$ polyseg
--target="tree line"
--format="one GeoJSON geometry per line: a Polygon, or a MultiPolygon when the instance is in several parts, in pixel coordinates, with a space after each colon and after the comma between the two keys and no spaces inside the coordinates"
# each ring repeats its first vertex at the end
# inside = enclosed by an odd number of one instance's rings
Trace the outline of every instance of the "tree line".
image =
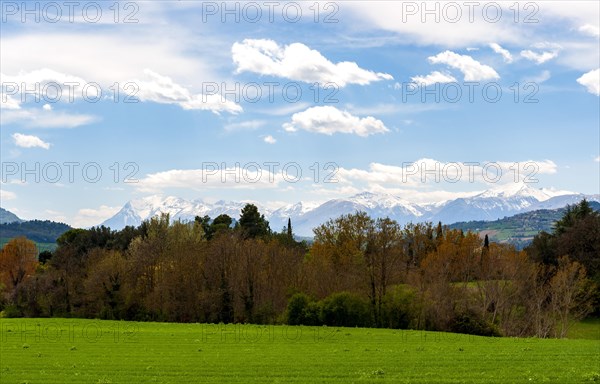
{"type": "Polygon", "coordinates": [[[486,335],[564,337],[573,322],[599,310],[598,289],[600,281],[600,217],[585,200],[566,211],[551,233],[541,232],[523,252],[509,245],[492,243],[476,234],[429,223],[400,225],[389,218],[373,219],[363,212],[340,216],[314,229],[314,243],[296,242],[291,221],[279,232],[272,231],[268,222],[253,204],[246,205],[236,221],[227,215],[198,217],[191,223],[172,222],[167,214],[153,218],[137,226],[115,231],[105,227],[69,230],[58,238],[56,251],[37,255],[34,243],[24,238],[12,239],[2,250],[0,257],[0,308],[4,316],[51,317],[76,317],[149,321],[202,322],[383,327],[437,330],[486,335]]]}

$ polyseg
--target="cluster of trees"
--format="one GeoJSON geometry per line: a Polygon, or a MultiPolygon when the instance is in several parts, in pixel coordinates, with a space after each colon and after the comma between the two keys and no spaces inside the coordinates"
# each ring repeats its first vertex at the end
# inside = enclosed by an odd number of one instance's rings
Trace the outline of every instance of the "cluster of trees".
{"type": "Polygon", "coordinates": [[[600,214],[592,208],[586,200],[582,200],[579,204],[567,207],[562,217],[555,224],[553,230],[549,233],[545,231],[540,232],[526,249],[532,260],[547,265],[558,266],[560,257],[565,255],[585,266],[589,275],[596,283],[600,283],[600,214]]]}
{"type": "Polygon", "coordinates": [[[585,201],[569,209],[552,234],[540,234],[527,251],[517,251],[511,246],[491,243],[475,234],[428,223],[401,225],[388,218],[374,220],[364,213],[341,216],[316,228],[314,241],[310,246],[294,240],[291,223],[279,233],[273,231],[254,205],[247,204],[237,221],[225,215],[214,218],[198,217],[192,223],[170,222],[168,216],[154,218],[138,227],[114,231],[104,227],[69,231],[59,238],[57,250],[38,263],[29,241],[23,238],[15,239],[4,248],[0,257],[1,304],[6,315],[39,316],[69,316],[114,319],[190,322],[238,322],[349,326],[367,326],[440,330],[487,335],[508,335],[565,336],[571,322],[587,315],[593,310],[596,284],[585,272],[598,273],[599,215],[587,210],[585,201]]]}

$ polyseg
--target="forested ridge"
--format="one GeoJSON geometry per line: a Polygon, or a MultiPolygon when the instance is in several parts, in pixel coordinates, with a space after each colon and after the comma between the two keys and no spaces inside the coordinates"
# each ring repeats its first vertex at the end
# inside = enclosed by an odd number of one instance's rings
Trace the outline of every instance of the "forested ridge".
{"type": "Polygon", "coordinates": [[[72,229],[69,225],[62,223],[46,220],[31,220],[29,221],[19,221],[8,223],[0,224],[0,238],[5,239],[10,239],[21,236],[25,236],[30,240],[41,243],[52,243],[56,242],[57,238],[67,231],[72,229]]]}
{"type": "MultiPolygon", "coordinates": [[[[542,209],[518,214],[500,219],[488,221],[481,221],[458,222],[449,225],[449,228],[456,229],[469,230],[485,234],[489,234],[490,240],[506,243],[514,245],[518,249],[522,249],[530,245],[533,237],[542,231],[549,232],[553,230],[555,224],[566,212],[568,207],[556,209],[542,209]]],[[[600,202],[592,201],[588,203],[594,211],[600,211],[600,202]]]]}
{"type": "Polygon", "coordinates": [[[517,251],[513,246],[491,242],[471,232],[425,223],[401,225],[387,218],[374,220],[361,211],[331,220],[315,229],[314,243],[310,244],[295,241],[291,222],[280,232],[274,232],[255,206],[248,203],[236,221],[227,215],[198,217],[191,223],[171,222],[167,214],[117,232],[105,227],[69,230],[58,238],[56,251],[37,254],[34,243],[22,237],[11,240],[2,250],[0,257],[1,307],[4,316],[53,317],[74,317],[152,321],[271,324],[275,323],[427,329],[486,335],[564,337],[571,323],[599,310],[598,289],[600,281],[600,215],[585,201],[567,208],[550,233],[542,231],[524,251],[517,251]]]}

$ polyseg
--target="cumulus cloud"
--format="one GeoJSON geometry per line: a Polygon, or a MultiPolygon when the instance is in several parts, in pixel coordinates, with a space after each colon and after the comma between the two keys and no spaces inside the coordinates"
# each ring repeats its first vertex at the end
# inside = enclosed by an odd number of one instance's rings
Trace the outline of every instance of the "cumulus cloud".
{"type": "Polygon", "coordinates": [[[464,76],[464,81],[477,81],[499,79],[500,77],[496,71],[490,66],[482,64],[471,57],[467,55],[461,55],[448,50],[428,58],[429,62],[433,64],[445,64],[462,72],[464,76]]]}
{"type": "Polygon", "coordinates": [[[495,43],[490,43],[489,45],[494,51],[495,52],[501,55],[506,63],[511,63],[513,62],[513,58],[511,53],[507,50],[500,46],[499,44],[495,43]]]}
{"type": "Polygon", "coordinates": [[[27,148],[33,148],[37,147],[45,149],[50,149],[50,144],[41,140],[38,136],[19,134],[21,133],[16,133],[12,135],[15,143],[18,147],[27,148]]]}
{"type": "Polygon", "coordinates": [[[316,106],[308,109],[304,111],[293,114],[290,122],[283,124],[283,128],[289,132],[294,132],[300,130],[328,135],[332,135],[335,133],[355,134],[362,137],[366,137],[370,135],[389,132],[389,130],[382,121],[370,116],[362,118],[353,115],[347,111],[343,111],[331,106],[316,106]]]}
{"type": "Polygon", "coordinates": [[[448,83],[457,81],[452,75],[444,73],[437,71],[435,71],[425,76],[419,76],[411,77],[412,82],[416,83],[419,85],[428,86],[437,83],[448,83]]]}
{"type": "Polygon", "coordinates": [[[593,70],[584,74],[576,80],[578,83],[586,87],[587,91],[597,96],[600,96],[600,67],[599,69],[593,70]]]}
{"type": "Polygon", "coordinates": [[[393,80],[392,76],[385,73],[378,73],[361,68],[354,62],[345,61],[337,63],[333,63],[318,52],[301,43],[294,43],[289,45],[281,46],[272,40],[262,39],[245,39],[242,43],[237,42],[232,45],[232,59],[237,66],[236,73],[249,72],[280,77],[310,83],[316,82],[323,83],[331,82],[341,87],[351,84],[367,85],[372,82],[383,80],[393,80]]]}
{"type": "Polygon", "coordinates": [[[176,104],[185,110],[209,110],[215,113],[223,112],[236,113],[242,112],[242,107],[218,94],[193,94],[186,88],[176,83],[169,77],[161,75],[149,69],[144,69],[145,79],[132,81],[139,87],[139,91],[136,95],[141,101],[149,101],[164,104],[176,104]]]}
{"type": "Polygon", "coordinates": [[[278,141],[273,137],[274,136],[268,135],[263,138],[264,142],[270,144],[274,144],[278,141]]]}

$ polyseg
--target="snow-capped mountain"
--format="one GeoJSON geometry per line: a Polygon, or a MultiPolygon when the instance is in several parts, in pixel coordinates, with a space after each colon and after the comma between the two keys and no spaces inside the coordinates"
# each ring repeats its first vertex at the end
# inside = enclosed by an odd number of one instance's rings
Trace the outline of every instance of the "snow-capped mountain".
{"type": "Polygon", "coordinates": [[[428,219],[431,221],[441,221],[445,223],[450,223],[458,221],[483,220],[493,220],[529,210],[541,202],[546,201],[552,197],[542,190],[532,188],[524,184],[511,184],[511,185],[484,191],[485,192],[469,197],[459,198],[445,202],[429,212],[428,219]]]}
{"type": "MultiPolygon", "coordinates": [[[[482,220],[494,220],[524,212],[540,209],[554,209],[577,203],[584,197],[591,201],[600,201],[600,195],[586,195],[570,192],[545,189],[536,189],[524,184],[512,184],[508,186],[487,190],[481,193],[432,204],[416,204],[394,195],[379,193],[364,192],[347,198],[340,198],[327,201],[321,204],[300,202],[283,206],[275,210],[270,210],[254,202],[269,221],[272,229],[278,231],[285,226],[289,217],[296,234],[302,236],[312,236],[312,229],[330,219],[359,211],[363,211],[373,218],[389,217],[403,224],[410,222],[429,221],[450,224],[461,221],[482,220]]],[[[117,214],[101,224],[116,229],[120,229],[127,225],[138,225],[143,221],[162,213],[168,213],[173,220],[190,221],[196,216],[208,215],[212,218],[224,213],[235,219],[239,218],[241,210],[247,202],[218,201],[214,203],[208,203],[201,200],[190,201],[175,197],[150,196],[143,198],[129,201],[117,214]]]]}
{"type": "Polygon", "coordinates": [[[364,211],[372,218],[388,217],[397,221],[402,224],[412,221],[418,221],[423,214],[423,208],[417,205],[404,200],[399,197],[387,194],[376,194],[368,192],[364,192],[347,198],[334,199],[326,202],[314,209],[297,218],[292,220],[294,224],[294,229],[298,234],[309,236],[312,234],[312,229],[330,219],[338,217],[344,214],[350,214],[359,211],[364,211]]]}
{"type": "Polygon", "coordinates": [[[533,198],[539,201],[544,201],[556,195],[550,193],[548,189],[536,189],[529,186],[525,183],[511,183],[509,184],[485,191],[475,196],[479,198],[505,198],[510,199],[521,198],[526,199],[533,198]]]}
{"type": "MultiPolygon", "coordinates": [[[[194,200],[190,201],[180,198],[171,196],[164,198],[158,195],[154,195],[148,197],[132,200],[125,204],[123,208],[112,217],[100,224],[115,229],[121,229],[128,225],[135,226],[139,225],[144,221],[164,213],[168,213],[171,220],[192,221],[197,216],[203,216],[207,215],[213,218],[225,213],[235,219],[239,217],[241,209],[246,205],[246,202],[229,202],[221,200],[214,203],[207,203],[201,200],[194,200]]],[[[257,204],[258,208],[263,214],[267,215],[271,212],[257,204]]]]}

